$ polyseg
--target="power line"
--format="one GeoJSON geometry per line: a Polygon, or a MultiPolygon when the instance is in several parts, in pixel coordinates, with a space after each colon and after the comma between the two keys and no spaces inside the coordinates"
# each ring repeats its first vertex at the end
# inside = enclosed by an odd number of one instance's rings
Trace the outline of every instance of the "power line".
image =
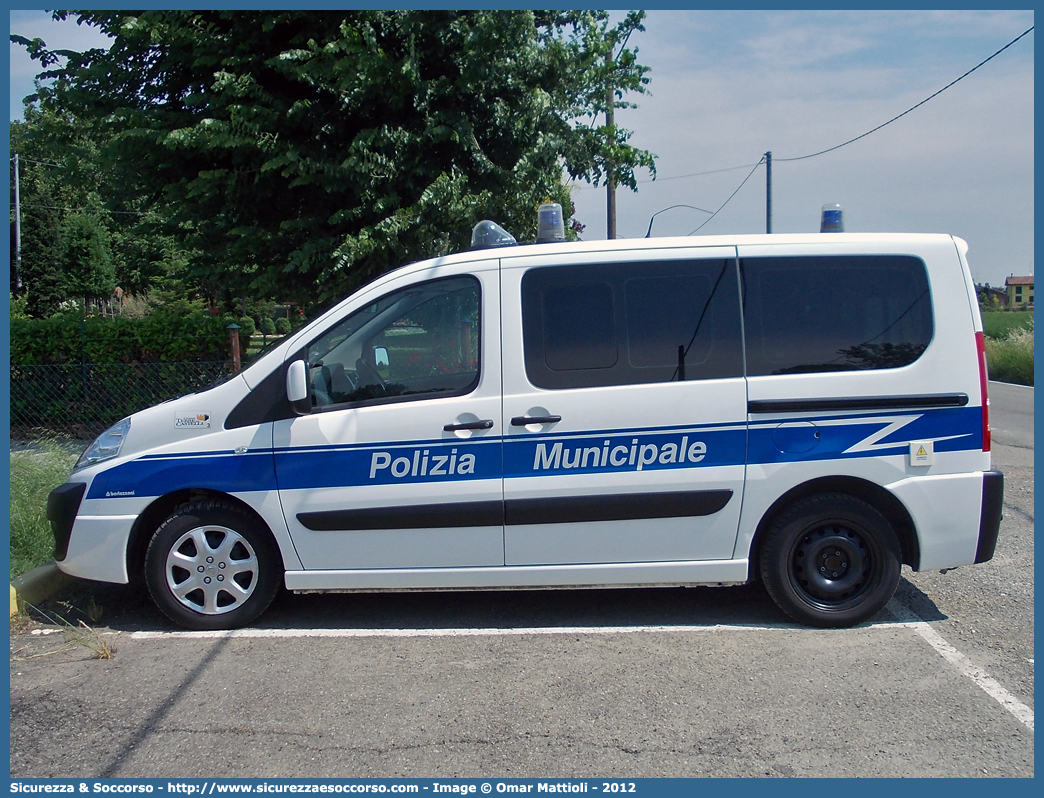
{"type": "MultiPolygon", "coordinates": [[[[849,140],[824,150],[806,155],[789,158],[775,158],[772,160],[790,162],[808,159],[834,151],[866,137],[905,116],[944,92],[989,62],[1033,31],[1035,26],[1030,26],[1028,29],[984,60],[939,90],[902,113],[864,133],[849,140]]],[[[752,164],[744,164],[725,168],[675,176],[650,178],[635,181],[639,183],[663,182],[667,181],[708,175],[748,168],[752,164]]],[[[764,158],[756,164],[755,168],[764,162],[764,158]]],[[[581,191],[586,187],[578,186],[581,191]]]]}
{"type": "Polygon", "coordinates": [[[1033,31],[1034,26],[1032,26],[1006,45],[965,73],[920,102],[884,123],[854,138],[830,148],[807,155],[789,158],[777,158],[776,161],[797,161],[811,158],[834,151],[864,138],[894,122],[925,104],[956,84],[968,76],[1033,31]]]}
{"type": "MultiPolygon", "coordinates": [[[[30,163],[47,166],[59,168],[68,168],[64,166],[57,164],[29,159],[24,157],[20,157],[19,161],[26,163],[30,163]]],[[[13,162],[14,158],[9,159],[13,162]]]]}
{"type": "Polygon", "coordinates": [[[640,180],[635,182],[649,183],[647,182],[662,182],[693,177],[703,176],[731,171],[735,171],[760,165],[761,161],[756,164],[746,164],[725,168],[683,175],[674,176],[662,178],[658,177],[654,179],[640,180]]]}
{"type": "Polygon", "coordinates": [[[763,159],[757,163],[740,184],[737,188],[721,206],[703,223],[688,234],[688,235],[692,235],[700,230],[704,226],[710,222],[731,200],[736,195],[765,159],[763,159]]]}
{"type": "Polygon", "coordinates": [[[72,212],[81,213],[92,213],[116,215],[118,214],[127,215],[147,215],[148,212],[132,211],[120,211],[101,208],[76,208],[50,205],[27,203],[22,202],[20,206],[25,207],[72,212]]]}

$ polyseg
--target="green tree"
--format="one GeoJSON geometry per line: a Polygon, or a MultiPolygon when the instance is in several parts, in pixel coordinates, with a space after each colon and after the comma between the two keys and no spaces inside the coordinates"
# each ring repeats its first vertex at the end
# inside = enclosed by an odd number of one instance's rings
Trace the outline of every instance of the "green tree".
{"type": "MultiPolygon", "coordinates": [[[[140,199],[171,234],[197,254],[192,267],[235,296],[282,297],[306,306],[341,296],[355,286],[405,261],[467,248],[471,225],[484,218],[496,219],[524,241],[535,236],[537,205],[550,198],[572,213],[562,173],[598,184],[610,171],[618,184],[635,187],[634,170],[654,167],[653,155],[628,145],[629,132],[599,122],[611,93],[618,108],[627,92],[643,92],[648,79],[626,37],[641,26],[641,12],[613,26],[604,12],[458,11],[179,11],[63,12],[114,37],[111,47],[69,55],[66,65],[46,73],[55,82],[39,90],[42,107],[59,109],[105,132],[104,156],[118,175],[114,183],[140,199]]],[[[56,66],[56,56],[41,42],[15,38],[45,67],[56,66]]]]}
{"type": "Polygon", "coordinates": [[[68,218],[63,225],[63,245],[62,249],[63,285],[65,294],[82,298],[85,310],[90,300],[107,299],[116,287],[115,272],[112,261],[108,231],[96,215],[77,214],[68,218]]]}
{"type": "MultiPolygon", "coordinates": [[[[37,121],[40,115],[37,110],[24,122],[11,122],[11,151],[18,154],[21,225],[21,267],[18,275],[12,267],[11,290],[25,299],[27,312],[33,317],[44,317],[54,312],[66,297],[62,283],[63,221],[66,207],[79,204],[84,198],[62,179],[64,167],[53,158],[53,151],[45,139],[33,134],[34,115],[37,121]]],[[[14,226],[15,222],[14,177],[12,172],[11,189],[11,264],[16,264],[14,226]]]]}
{"type": "MultiPolygon", "coordinates": [[[[21,273],[16,276],[12,270],[11,290],[20,292],[32,317],[50,316],[65,299],[84,299],[65,260],[70,237],[90,223],[100,242],[106,242],[113,278],[127,292],[143,295],[163,283],[173,295],[188,296],[202,289],[186,267],[192,256],[177,239],[157,223],[156,211],[144,211],[140,200],[117,184],[102,152],[103,131],[64,112],[30,103],[25,109],[25,120],[10,122],[12,152],[19,155],[19,175],[22,253],[21,273]],[[89,223],[78,217],[90,217],[93,221],[89,223]]],[[[11,185],[12,264],[16,258],[13,228],[15,217],[13,173],[11,185]]]]}

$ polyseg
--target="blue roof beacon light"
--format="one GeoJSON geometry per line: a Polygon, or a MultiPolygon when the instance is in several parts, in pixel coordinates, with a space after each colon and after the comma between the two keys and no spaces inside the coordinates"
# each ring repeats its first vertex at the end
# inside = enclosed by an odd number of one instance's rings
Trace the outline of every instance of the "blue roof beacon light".
{"type": "Polygon", "coordinates": [[[565,242],[564,221],[562,207],[559,203],[545,202],[538,207],[538,220],[537,243],[565,242]]]}
{"type": "Polygon", "coordinates": [[[834,232],[844,232],[842,205],[829,203],[822,206],[821,223],[821,233],[834,232]]]}
{"type": "Polygon", "coordinates": [[[513,236],[493,221],[483,220],[474,226],[471,239],[471,249],[481,249],[513,246],[518,243],[513,236]]]}

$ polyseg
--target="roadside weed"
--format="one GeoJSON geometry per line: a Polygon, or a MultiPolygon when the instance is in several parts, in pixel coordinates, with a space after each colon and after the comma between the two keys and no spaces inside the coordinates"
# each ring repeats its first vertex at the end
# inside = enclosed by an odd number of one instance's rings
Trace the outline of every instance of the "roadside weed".
{"type": "Polygon", "coordinates": [[[33,443],[32,447],[10,453],[11,506],[10,511],[10,574],[12,578],[48,561],[53,557],[54,542],[46,516],[47,499],[49,492],[66,480],[77,458],[59,439],[45,438],[33,443]]]}
{"type": "Polygon", "coordinates": [[[1034,326],[1031,318],[1027,326],[1012,328],[999,338],[986,337],[987,361],[990,379],[1032,386],[1034,382],[1034,326]]]}
{"type": "MultiPolygon", "coordinates": [[[[26,609],[31,609],[59,628],[65,641],[63,649],[73,646],[79,646],[93,653],[95,659],[109,660],[115,656],[117,649],[113,644],[106,640],[104,636],[94,628],[81,620],[75,626],[56,612],[48,612],[32,605],[27,605],[26,609]]],[[[93,618],[95,614],[100,618],[101,610],[92,600],[91,605],[88,609],[88,613],[93,618]]]]}

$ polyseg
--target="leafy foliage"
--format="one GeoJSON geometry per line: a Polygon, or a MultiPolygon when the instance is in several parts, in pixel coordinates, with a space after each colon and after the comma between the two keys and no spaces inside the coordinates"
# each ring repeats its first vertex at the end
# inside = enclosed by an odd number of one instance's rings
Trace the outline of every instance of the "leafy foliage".
{"type": "MultiPolygon", "coordinates": [[[[188,280],[185,266],[191,258],[177,238],[157,230],[155,213],[140,211],[140,201],[117,184],[112,167],[106,167],[100,143],[104,132],[56,109],[27,105],[24,120],[10,122],[12,152],[18,153],[22,249],[20,274],[12,269],[11,289],[24,300],[27,314],[40,319],[55,313],[64,300],[107,297],[117,284],[126,292],[141,294],[153,289],[165,290],[169,296],[156,295],[156,301],[188,295],[201,287],[188,280]]],[[[15,223],[14,181],[12,176],[11,223],[15,223]]],[[[15,238],[12,234],[11,262],[16,262],[15,238]]]]}
{"type": "MultiPolygon", "coordinates": [[[[114,37],[110,49],[67,54],[67,64],[44,74],[56,81],[38,90],[43,110],[68,114],[99,134],[102,159],[125,198],[153,214],[153,227],[187,244],[194,254],[191,270],[237,296],[280,296],[305,306],[333,299],[384,271],[406,261],[466,248],[471,227],[482,218],[496,219],[523,240],[536,234],[536,207],[547,198],[571,208],[562,173],[597,184],[608,177],[634,189],[636,168],[654,169],[653,155],[628,145],[629,132],[598,122],[608,105],[623,107],[626,92],[643,92],[648,79],[627,39],[641,28],[642,12],[611,26],[606,12],[458,11],[168,11],[63,12],[114,37]]],[[[58,61],[43,42],[19,40],[45,68],[58,61]]]]}
{"type": "Polygon", "coordinates": [[[59,316],[46,319],[11,319],[11,363],[25,365],[80,363],[82,359],[95,364],[203,361],[221,361],[228,357],[228,320],[199,313],[184,316],[174,312],[160,310],[140,319],[116,318],[112,319],[88,318],[83,320],[59,316]]]}
{"type": "Polygon", "coordinates": [[[111,256],[108,231],[97,217],[84,214],[75,214],[65,222],[61,254],[65,269],[64,289],[67,296],[81,296],[87,299],[107,298],[116,287],[115,273],[111,256]]]}

